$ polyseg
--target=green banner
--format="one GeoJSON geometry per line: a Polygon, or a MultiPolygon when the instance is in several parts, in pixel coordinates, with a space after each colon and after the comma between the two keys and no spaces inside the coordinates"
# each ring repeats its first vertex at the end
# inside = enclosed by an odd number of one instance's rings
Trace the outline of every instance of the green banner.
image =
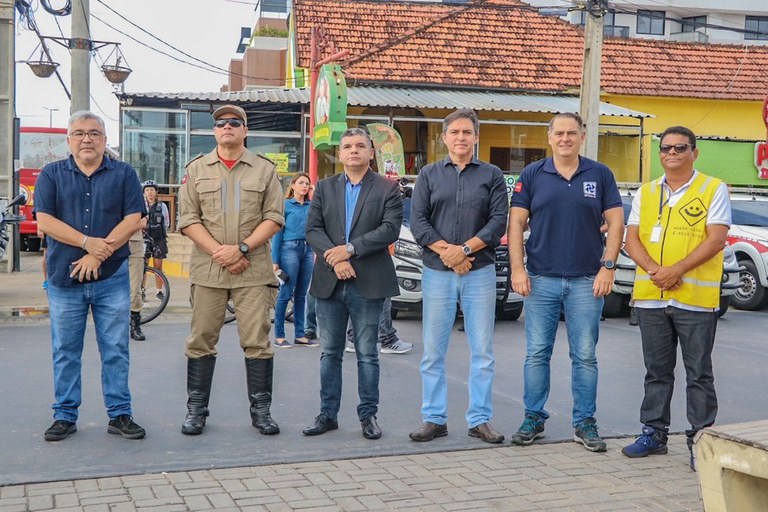
{"type": "Polygon", "coordinates": [[[342,134],[347,128],[346,118],[347,112],[347,85],[340,66],[328,64],[321,67],[314,95],[314,108],[315,124],[312,136],[312,143],[317,150],[326,150],[333,146],[338,145],[342,134]]]}

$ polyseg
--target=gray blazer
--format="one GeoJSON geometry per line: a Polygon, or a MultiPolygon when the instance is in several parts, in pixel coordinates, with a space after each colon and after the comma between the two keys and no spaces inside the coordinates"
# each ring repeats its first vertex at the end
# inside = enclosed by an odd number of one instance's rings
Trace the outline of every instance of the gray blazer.
{"type": "Polygon", "coordinates": [[[354,280],[361,294],[368,299],[384,298],[399,295],[399,290],[393,263],[387,247],[398,239],[403,215],[403,205],[398,183],[382,176],[369,169],[362,181],[352,220],[349,240],[345,240],[345,193],[346,177],[343,172],[320,181],[317,185],[311,202],[306,225],[306,239],[317,256],[314,267],[310,293],[321,300],[331,296],[338,282],[335,272],[323,259],[324,252],[333,247],[351,242],[354,246],[357,254],[349,260],[357,276],[354,280]]]}

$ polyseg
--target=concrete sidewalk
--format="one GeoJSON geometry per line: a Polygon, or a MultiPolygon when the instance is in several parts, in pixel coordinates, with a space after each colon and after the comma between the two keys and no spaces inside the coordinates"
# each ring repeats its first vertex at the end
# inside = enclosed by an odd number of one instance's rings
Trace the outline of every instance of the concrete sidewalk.
{"type": "Polygon", "coordinates": [[[0,511],[63,511],[72,512],[129,511],[158,512],[219,510],[244,511],[280,511],[301,510],[324,511],[447,511],[470,510],[505,511],[702,511],[697,477],[685,463],[687,452],[684,436],[670,436],[670,455],[631,460],[618,453],[625,440],[609,440],[607,454],[589,453],[575,443],[542,444],[525,447],[504,447],[402,456],[379,457],[169,473],[161,473],[0,487],[0,511]]]}

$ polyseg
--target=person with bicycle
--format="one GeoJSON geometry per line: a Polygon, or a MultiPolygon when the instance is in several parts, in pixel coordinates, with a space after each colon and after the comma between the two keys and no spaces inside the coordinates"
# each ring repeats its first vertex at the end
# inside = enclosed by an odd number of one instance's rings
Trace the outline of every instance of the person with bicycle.
{"type": "Polygon", "coordinates": [[[272,239],[272,256],[275,273],[282,269],[288,278],[281,286],[275,309],[275,346],[282,348],[289,348],[295,346],[319,347],[319,342],[305,338],[305,306],[307,294],[311,279],[314,262],[314,254],[307,243],[305,234],[307,215],[309,211],[309,197],[310,179],[306,173],[297,173],[292,179],[286,193],[285,206],[285,226],[272,239]],[[294,344],[289,343],[285,337],[285,310],[292,297],[294,305],[294,344]]]}
{"type": "Polygon", "coordinates": [[[180,214],[179,229],[194,242],[190,267],[191,294],[193,310],[189,336],[186,341],[187,371],[187,414],[181,430],[184,435],[201,435],[205,426],[221,328],[224,322],[227,303],[231,298],[236,312],[240,344],[244,352],[252,425],[265,435],[279,434],[279,426],[271,416],[273,372],[273,351],[269,338],[271,328],[270,309],[276,304],[277,284],[268,242],[284,225],[284,197],[274,164],[263,156],[249,152],[244,145],[247,134],[247,116],[243,109],[234,105],[224,105],[213,112],[213,125],[217,147],[208,154],[198,156],[188,163],[180,190],[180,214]]]}
{"type": "MultiPolygon", "coordinates": [[[[152,257],[152,266],[162,272],[163,265],[163,261],[167,256],[168,252],[167,237],[167,230],[170,225],[170,218],[167,205],[158,199],[157,183],[152,180],[146,180],[143,185],[143,190],[148,214],[145,229],[146,236],[151,239],[151,243],[147,243],[145,257],[147,260],[152,257]]],[[[163,294],[168,292],[163,290],[163,283],[161,279],[157,278],[156,283],[157,292],[156,293],[158,299],[163,300],[163,294]]]]}

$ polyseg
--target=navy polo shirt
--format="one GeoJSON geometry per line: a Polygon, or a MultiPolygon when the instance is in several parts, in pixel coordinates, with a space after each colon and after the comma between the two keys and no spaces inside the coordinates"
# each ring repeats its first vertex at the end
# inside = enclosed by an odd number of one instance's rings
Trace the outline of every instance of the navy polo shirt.
{"type": "Polygon", "coordinates": [[[526,243],[527,269],[532,274],[559,277],[589,276],[597,274],[600,268],[603,251],[603,237],[600,230],[605,210],[623,206],[613,173],[606,165],[580,156],[579,166],[571,181],[567,180],[556,171],[552,157],[528,165],[522,172],[511,200],[511,206],[529,210],[530,235],[526,243]]]}
{"type": "MultiPolygon", "coordinates": [[[[48,214],[90,237],[105,238],[127,215],[146,212],[140,183],[134,169],[126,163],[113,160],[105,156],[99,169],[89,177],[79,170],[72,156],[45,166],[36,181],[34,212],[48,214]]],[[[83,249],[56,241],[48,236],[47,263],[48,279],[53,285],[61,287],[74,286],[84,284],[69,277],[69,267],[71,263],[83,257],[86,253],[83,249]]],[[[101,264],[101,280],[111,276],[130,255],[128,244],[124,244],[101,264]]]]}

